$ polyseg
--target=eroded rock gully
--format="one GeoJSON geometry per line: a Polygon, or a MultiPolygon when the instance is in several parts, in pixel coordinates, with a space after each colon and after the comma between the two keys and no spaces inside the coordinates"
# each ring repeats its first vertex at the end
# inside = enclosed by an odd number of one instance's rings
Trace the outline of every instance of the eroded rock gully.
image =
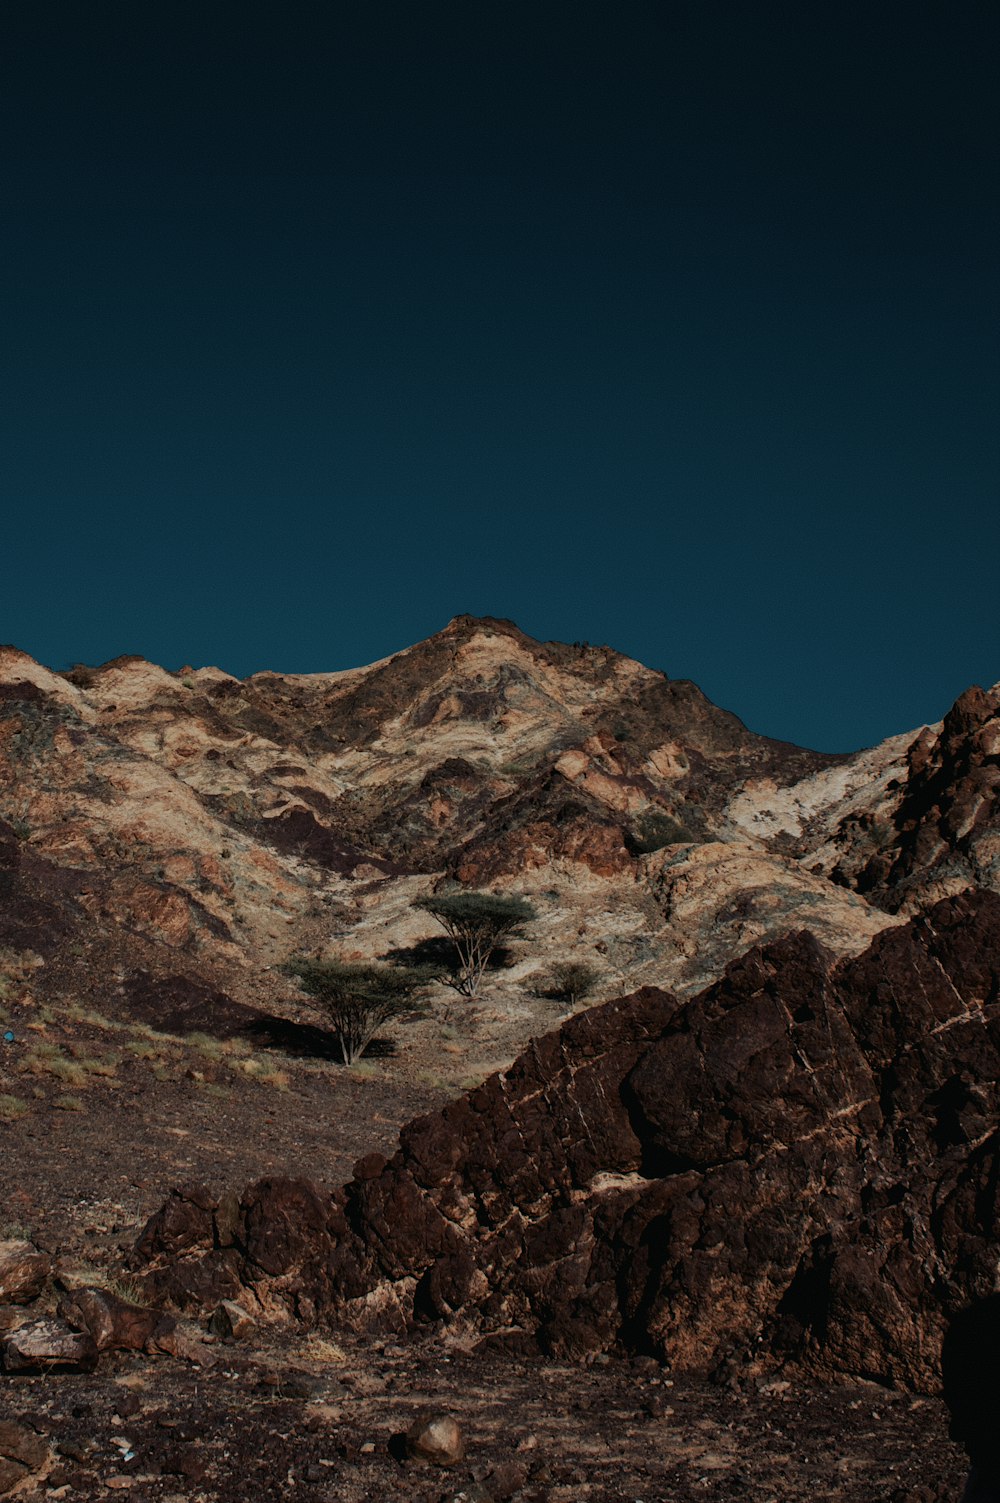
{"type": "Polygon", "coordinates": [[[856,959],[836,962],[805,932],[747,953],[714,985],[685,1005],[651,987],[583,1014],[531,1045],[508,1071],[403,1130],[395,1156],[362,1159],[351,1182],[329,1197],[305,1181],[266,1180],[222,1201],[197,1188],[177,1189],[142,1233],[133,1261],[151,1293],[190,1309],[233,1295],[258,1308],[361,1330],[391,1330],[441,1320],[469,1338],[575,1358],[616,1346],[657,1355],[679,1373],[760,1372],[789,1359],[820,1375],[848,1374],[932,1389],[943,1325],[956,1308],[993,1288],[996,1266],[1000,1036],[1000,898],[980,891],[946,899],[904,926],[885,931],[856,959]]]}

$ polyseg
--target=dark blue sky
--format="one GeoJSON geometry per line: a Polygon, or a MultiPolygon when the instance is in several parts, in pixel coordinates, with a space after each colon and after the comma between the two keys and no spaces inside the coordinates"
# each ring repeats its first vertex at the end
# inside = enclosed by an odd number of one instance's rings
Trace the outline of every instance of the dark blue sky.
{"type": "Polygon", "coordinates": [[[459,611],[510,616],[535,636],[608,643],[703,689],[758,730],[828,749],[854,747],[941,714],[966,684],[1000,679],[998,596],[997,115],[994,97],[1000,12],[988,2],[624,0],[298,3],[22,3],[5,11],[3,296],[3,577],[0,635],[56,667],[135,651],[167,665],[215,663],[232,671],[334,669],[369,661],[434,632],[459,611]]]}

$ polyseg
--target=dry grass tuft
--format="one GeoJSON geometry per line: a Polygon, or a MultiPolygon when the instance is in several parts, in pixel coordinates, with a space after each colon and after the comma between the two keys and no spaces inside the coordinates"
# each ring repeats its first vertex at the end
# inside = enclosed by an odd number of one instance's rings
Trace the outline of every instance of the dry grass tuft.
{"type": "Polygon", "coordinates": [[[137,1039],[125,1042],[124,1049],[130,1054],[141,1061],[156,1061],[162,1059],[162,1052],[159,1046],[144,1039],[137,1039]]]}
{"type": "Polygon", "coordinates": [[[126,1273],[120,1273],[103,1277],[103,1286],[107,1291],[130,1304],[145,1306],[147,1301],[143,1287],[140,1281],[133,1276],[126,1273]]]}
{"type": "Polygon", "coordinates": [[[290,1088],[291,1078],[288,1072],[279,1068],[273,1067],[256,1077],[260,1083],[284,1092],[290,1088]]]}
{"type": "Polygon", "coordinates": [[[224,1052],[223,1043],[218,1039],[203,1032],[194,1032],[184,1037],[184,1043],[190,1048],[195,1050],[208,1059],[217,1060],[223,1056],[224,1052]]]}
{"type": "Polygon", "coordinates": [[[299,1359],[318,1365],[343,1365],[347,1360],[347,1352],[333,1341],[316,1333],[310,1333],[294,1355],[299,1359]]]}

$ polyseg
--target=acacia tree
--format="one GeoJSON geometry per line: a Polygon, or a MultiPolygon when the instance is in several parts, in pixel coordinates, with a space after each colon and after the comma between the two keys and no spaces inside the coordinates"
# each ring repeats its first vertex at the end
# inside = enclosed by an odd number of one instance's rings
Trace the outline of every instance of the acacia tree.
{"type": "Polygon", "coordinates": [[[327,1015],[337,1034],[344,1063],[350,1066],[360,1057],[379,1029],[391,1019],[417,1005],[430,979],[426,971],[375,963],[303,960],[291,961],[287,972],[297,977],[303,990],[312,996],[327,1015]]]}
{"type": "Polygon", "coordinates": [[[459,892],[454,894],[431,895],[418,899],[414,906],[433,914],[454,944],[458,960],[458,971],[453,975],[439,978],[464,996],[475,998],[485,969],[502,941],[522,934],[524,925],[538,916],[531,904],[519,897],[505,897],[479,892],[459,892]]]}

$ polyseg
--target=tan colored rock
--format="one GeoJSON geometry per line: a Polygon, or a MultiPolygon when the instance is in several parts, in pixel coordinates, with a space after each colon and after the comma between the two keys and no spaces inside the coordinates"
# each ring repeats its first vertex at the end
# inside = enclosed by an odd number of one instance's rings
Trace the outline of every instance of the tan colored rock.
{"type": "Polygon", "coordinates": [[[456,1465],[465,1458],[465,1443],[461,1428],[453,1416],[444,1412],[426,1414],[415,1420],[406,1433],[406,1447],[408,1455],[416,1459],[444,1467],[456,1465]]]}
{"type": "Polygon", "coordinates": [[[658,777],[670,780],[683,776],[689,769],[689,761],[682,748],[672,743],[665,743],[651,750],[647,759],[648,765],[658,777]]]}
{"type": "Polygon", "coordinates": [[[22,1304],[29,1303],[41,1293],[51,1269],[51,1260],[27,1240],[11,1239],[0,1242],[0,1303],[22,1304]]]}
{"type": "MultiPolygon", "coordinates": [[[[808,929],[834,954],[846,956],[862,952],[878,932],[900,920],[868,905],[862,897],[809,872],[801,862],[745,844],[715,842],[697,846],[669,847],[642,859],[643,876],[666,922],[658,939],[665,956],[655,964],[655,976],[660,982],[688,995],[719,974],[731,958],[754,944],[769,942],[796,930],[808,929]]],[[[647,979],[655,979],[652,967],[647,979]]]]}
{"type": "Polygon", "coordinates": [[[33,1322],[19,1328],[0,1343],[0,1364],[6,1372],[11,1373],[67,1367],[76,1369],[91,1370],[97,1362],[97,1348],[90,1335],[75,1330],[62,1320],[46,1319],[33,1322]]]}

